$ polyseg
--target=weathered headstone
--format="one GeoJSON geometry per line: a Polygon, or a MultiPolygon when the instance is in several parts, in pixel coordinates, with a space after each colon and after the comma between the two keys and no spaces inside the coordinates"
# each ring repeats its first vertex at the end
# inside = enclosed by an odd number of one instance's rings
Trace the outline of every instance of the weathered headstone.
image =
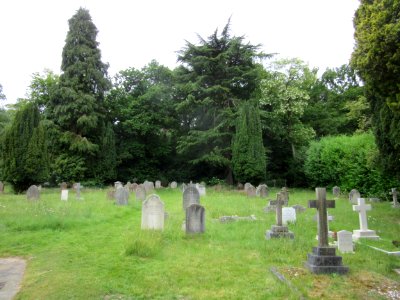
{"type": "Polygon", "coordinates": [[[354,189],[352,189],[349,194],[349,199],[350,203],[355,204],[357,204],[358,198],[361,198],[361,196],[358,190],[354,189]]]}
{"type": "Polygon", "coordinates": [[[283,225],[287,225],[289,223],[295,223],[296,221],[296,210],[292,207],[286,207],[282,208],[282,221],[283,225]]]}
{"type": "Polygon", "coordinates": [[[76,194],[76,198],[77,200],[81,200],[81,196],[80,194],[81,190],[81,186],[80,182],[76,182],[74,186],[76,194]]]}
{"type": "Polygon", "coordinates": [[[4,193],[4,183],[0,181],[0,193],[4,193]]]}
{"type": "Polygon", "coordinates": [[[141,184],[139,185],[138,185],[135,191],[135,196],[137,201],[144,201],[146,198],[146,191],[143,185],[141,184]]]}
{"type": "Polygon", "coordinates": [[[132,183],[130,186],[130,192],[132,192],[136,191],[136,190],[138,186],[138,184],[136,183],[132,183]]]}
{"type": "Polygon", "coordinates": [[[198,204],[192,204],[186,208],[186,224],[185,222],[186,229],[186,233],[189,234],[197,233],[201,233],[205,232],[205,211],[204,207],[198,204]]]}
{"type": "Polygon", "coordinates": [[[293,205],[292,208],[294,208],[296,212],[296,215],[305,211],[306,211],[306,208],[300,205],[296,204],[297,205],[293,205]]]}
{"type": "Polygon", "coordinates": [[[159,180],[158,179],[155,183],[155,188],[158,189],[162,188],[161,181],[159,180]]]}
{"type": "Polygon", "coordinates": [[[201,184],[198,184],[197,182],[196,187],[198,189],[200,196],[205,196],[206,194],[206,189],[205,185],[201,184]]]}
{"type": "Polygon", "coordinates": [[[244,189],[244,185],[243,184],[239,182],[237,185],[237,189],[239,190],[243,190],[244,189]]]}
{"type": "Polygon", "coordinates": [[[333,196],[335,197],[339,197],[340,195],[340,187],[336,186],[335,185],[332,189],[333,196]]]}
{"type": "Polygon", "coordinates": [[[246,191],[247,197],[255,197],[256,195],[256,188],[252,185],[251,185],[247,187],[246,191]]]}
{"type": "Polygon", "coordinates": [[[141,229],[145,229],[162,230],[164,229],[164,219],[165,217],[164,204],[161,200],[156,194],[151,195],[143,202],[142,209],[141,229]]]}
{"type": "Polygon", "coordinates": [[[398,193],[396,188],[392,188],[391,191],[390,195],[391,194],[393,198],[393,201],[392,206],[396,208],[399,207],[400,207],[400,205],[397,198],[398,193]]]}
{"type": "Polygon", "coordinates": [[[343,253],[349,252],[353,252],[354,248],[353,249],[352,233],[348,231],[344,230],[337,232],[337,240],[338,250],[343,253]]]}
{"type": "Polygon", "coordinates": [[[114,186],[115,190],[119,187],[123,187],[123,186],[122,182],[118,181],[115,181],[117,182],[114,182],[114,186]]]}
{"type": "Polygon", "coordinates": [[[183,193],[187,187],[188,186],[184,183],[183,182],[181,187],[182,193],[183,193]]]}
{"type": "Polygon", "coordinates": [[[177,188],[177,183],[178,182],[174,181],[172,183],[171,181],[170,187],[173,189],[177,188]]]}
{"type": "Polygon", "coordinates": [[[289,231],[287,226],[283,224],[282,215],[282,206],[285,202],[281,199],[281,196],[279,192],[277,195],[277,200],[270,201],[270,206],[275,206],[276,208],[276,225],[271,225],[271,230],[267,230],[265,235],[266,239],[277,238],[288,238],[293,239],[294,237],[294,233],[289,231]]]}
{"type": "Polygon", "coordinates": [[[268,190],[268,186],[266,184],[262,184],[258,186],[256,190],[256,195],[260,197],[260,198],[264,198],[268,197],[269,192],[268,190]]]}
{"type": "Polygon", "coordinates": [[[125,188],[121,186],[117,188],[115,192],[115,200],[116,200],[115,204],[120,205],[128,205],[129,193],[128,189],[125,188]]]}
{"type": "Polygon", "coordinates": [[[68,201],[68,196],[69,192],[68,189],[62,189],[61,192],[61,200],[64,201],[68,201]]]}
{"type": "Polygon", "coordinates": [[[143,184],[144,187],[146,191],[146,194],[151,194],[154,190],[154,183],[150,181],[148,181],[146,180],[143,184]]]}
{"type": "Polygon", "coordinates": [[[330,247],[328,243],[327,207],[334,208],[335,206],[335,200],[326,200],[326,188],[316,188],[316,194],[317,200],[310,200],[308,203],[309,208],[317,208],[319,218],[318,235],[318,247],[313,247],[313,252],[308,254],[308,259],[305,265],[312,273],[319,274],[324,274],[335,273],[344,274],[348,272],[348,267],[342,265],[342,257],[335,255],[336,250],[334,247],[330,247]]]}
{"type": "Polygon", "coordinates": [[[27,193],[27,200],[39,200],[40,196],[40,194],[37,186],[36,185],[32,185],[28,188],[27,193]]]}
{"type": "Polygon", "coordinates": [[[183,193],[183,208],[186,212],[186,208],[193,204],[200,204],[200,196],[199,192],[197,188],[193,186],[188,186],[183,193]]]}
{"type": "Polygon", "coordinates": [[[247,193],[248,188],[251,186],[252,186],[252,184],[248,182],[244,184],[244,191],[247,193]]]}
{"type": "Polygon", "coordinates": [[[359,214],[360,230],[353,230],[353,238],[356,239],[362,238],[375,239],[379,239],[379,236],[377,236],[375,231],[373,230],[368,229],[367,218],[367,211],[371,210],[371,205],[369,204],[365,204],[365,199],[363,198],[358,198],[358,205],[353,205],[353,211],[357,211],[359,214]]]}
{"type": "Polygon", "coordinates": [[[281,195],[284,202],[285,202],[284,205],[287,206],[289,201],[289,189],[287,187],[283,187],[281,190],[281,195]]]}
{"type": "Polygon", "coordinates": [[[66,182],[62,182],[60,185],[61,190],[66,190],[68,186],[66,182]]]}

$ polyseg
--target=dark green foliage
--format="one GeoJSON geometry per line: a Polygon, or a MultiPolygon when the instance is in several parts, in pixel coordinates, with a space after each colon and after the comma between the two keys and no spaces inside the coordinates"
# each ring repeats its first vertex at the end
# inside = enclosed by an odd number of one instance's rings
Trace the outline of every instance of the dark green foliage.
{"type": "Polygon", "coordinates": [[[4,139],[3,162],[4,160],[4,179],[10,182],[16,192],[21,192],[27,189],[30,185],[45,182],[48,178],[48,162],[46,136],[44,128],[40,121],[40,116],[38,108],[34,103],[28,103],[18,111],[10,128],[6,131],[4,139]]]}
{"type": "Polygon", "coordinates": [[[236,132],[233,140],[232,151],[232,163],[233,173],[237,182],[251,182],[255,184],[266,181],[266,160],[265,149],[263,145],[261,126],[259,111],[255,104],[249,101],[242,104],[239,110],[238,118],[236,126],[236,132]]]}
{"type": "Polygon", "coordinates": [[[354,188],[358,189],[362,193],[377,194],[381,193],[390,188],[390,184],[396,184],[384,177],[377,167],[376,159],[378,154],[378,150],[372,133],[365,133],[351,136],[341,136],[325,137],[318,141],[312,142],[307,152],[307,158],[305,164],[305,172],[309,181],[309,185],[314,187],[321,186],[331,186],[336,185],[340,186],[342,190],[350,190],[354,188]]]}
{"type": "Polygon", "coordinates": [[[362,0],[354,19],[356,46],[352,56],[351,63],[365,83],[367,94],[367,98],[373,113],[373,123],[375,130],[375,134],[382,164],[388,175],[400,178],[400,125],[400,24],[399,20],[400,14],[400,2],[391,0],[373,1],[362,0]]]}

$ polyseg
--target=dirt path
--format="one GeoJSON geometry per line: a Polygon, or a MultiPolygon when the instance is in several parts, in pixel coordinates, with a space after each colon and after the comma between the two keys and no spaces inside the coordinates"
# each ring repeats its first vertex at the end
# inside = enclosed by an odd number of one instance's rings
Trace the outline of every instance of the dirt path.
{"type": "Polygon", "coordinates": [[[0,300],[11,300],[18,293],[20,286],[21,281],[23,277],[26,265],[25,259],[17,258],[0,258],[0,300]]]}

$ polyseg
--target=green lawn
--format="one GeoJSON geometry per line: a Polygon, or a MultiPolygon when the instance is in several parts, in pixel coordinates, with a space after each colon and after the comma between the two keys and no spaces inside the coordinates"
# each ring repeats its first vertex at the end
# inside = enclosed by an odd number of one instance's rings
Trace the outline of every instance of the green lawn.
{"type": "MultiPolygon", "coordinates": [[[[130,198],[130,205],[121,207],[106,199],[106,190],[82,190],[83,201],[75,201],[72,191],[68,202],[61,202],[59,189],[42,190],[40,202],[28,202],[24,195],[14,195],[7,193],[0,196],[0,257],[18,256],[27,259],[27,269],[17,299],[298,299],[302,296],[311,299],[382,299],[392,290],[400,290],[400,276],[392,270],[400,267],[400,257],[390,256],[369,248],[367,244],[391,251],[400,251],[392,245],[391,240],[400,240],[400,209],[393,209],[389,203],[373,203],[373,210],[369,212],[369,227],[377,231],[382,241],[357,244],[355,254],[342,254],[344,264],[350,267],[349,275],[312,275],[303,267],[307,254],[318,243],[315,239],[317,227],[313,219],[315,208],[297,215],[297,223],[288,227],[295,235],[295,240],[264,240],[265,232],[276,222],[274,213],[263,213],[266,199],[254,198],[248,199],[243,193],[236,191],[217,192],[208,187],[206,196],[201,198],[201,204],[206,208],[206,234],[187,237],[182,230],[182,223],[185,217],[182,208],[182,195],[179,189],[167,189],[157,190],[169,215],[163,232],[141,231],[141,203],[135,200],[134,193],[130,198]],[[217,219],[223,215],[256,216],[258,220],[220,223],[217,219]],[[271,271],[273,267],[287,279],[283,283],[271,271]]],[[[336,202],[336,208],[328,211],[336,219],[330,223],[330,229],[335,231],[359,229],[358,214],[353,211],[347,199],[343,197],[336,202]]],[[[315,198],[315,191],[291,189],[289,205],[299,204],[307,207],[307,200],[315,198]]],[[[272,190],[269,198],[275,198],[276,190],[272,190]]]]}

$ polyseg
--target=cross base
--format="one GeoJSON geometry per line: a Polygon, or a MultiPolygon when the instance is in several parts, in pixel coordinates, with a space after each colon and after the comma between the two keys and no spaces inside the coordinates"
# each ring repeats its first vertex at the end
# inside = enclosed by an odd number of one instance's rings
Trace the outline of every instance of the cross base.
{"type": "Polygon", "coordinates": [[[287,226],[283,226],[273,225],[271,226],[271,230],[266,231],[265,237],[267,238],[265,239],[278,238],[287,238],[294,239],[294,233],[290,231],[289,231],[287,226]]]}
{"type": "Polygon", "coordinates": [[[366,230],[353,230],[353,239],[357,240],[361,238],[374,239],[379,239],[380,237],[375,234],[377,233],[373,230],[369,230],[370,229],[366,230]]]}
{"type": "Polygon", "coordinates": [[[349,269],[348,267],[342,265],[342,257],[335,255],[335,248],[331,247],[313,247],[313,252],[306,255],[308,259],[305,263],[305,267],[309,269],[312,273],[317,274],[329,274],[333,273],[344,274],[348,273],[349,269]]]}

